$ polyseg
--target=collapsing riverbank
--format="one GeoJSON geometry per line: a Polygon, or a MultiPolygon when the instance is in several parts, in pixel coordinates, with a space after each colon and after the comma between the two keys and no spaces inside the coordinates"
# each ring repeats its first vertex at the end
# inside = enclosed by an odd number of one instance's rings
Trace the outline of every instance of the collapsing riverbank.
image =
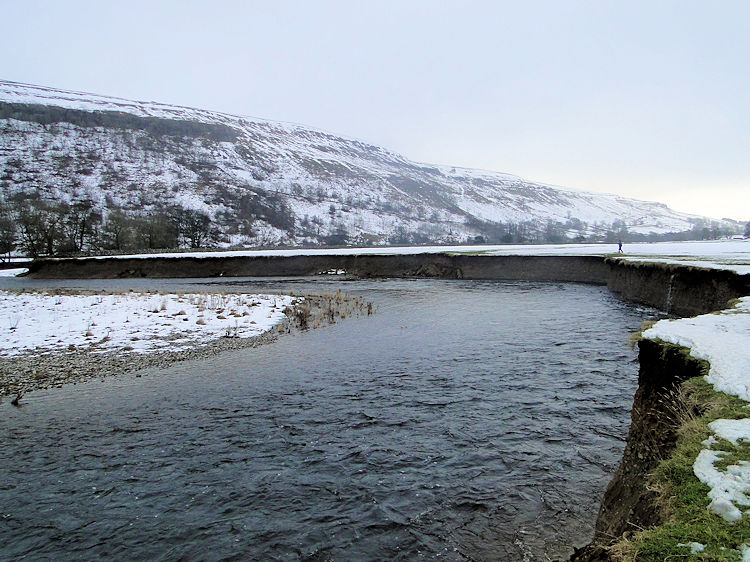
{"type": "Polygon", "coordinates": [[[750,357],[747,336],[750,331],[750,297],[744,297],[724,311],[676,320],[663,320],[644,331],[639,342],[640,358],[639,388],[634,401],[631,426],[623,461],[605,496],[596,529],[597,540],[575,556],[574,560],[666,560],[699,555],[702,560],[750,560],[750,512],[745,511],[750,504],[750,386],[747,374],[750,357]]]}
{"type": "Polygon", "coordinates": [[[60,279],[185,278],[234,277],[278,277],[311,276],[335,272],[361,278],[422,278],[572,282],[604,285],[626,300],[652,306],[678,316],[691,316],[725,308],[729,300],[750,294],[750,276],[729,271],[651,262],[632,262],[617,258],[598,256],[548,256],[437,254],[350,255],[322,254],[283,256],[253,256],[201,257],[194,255],[183,257],[176,253],[173,257],[156,257],[49,259],[38,260],[30,264],[28,276],[33,278],[60,279]]]}
{"type": "MultiPolygon", "coordinates": [[[[726,308],[730,300],[750,294],[750,278],[733,272],[659,263],[635,262],[595,256],[501,256],[421,254],[384,256],[380,255],[261,257],[113,258],[81,260],[45,260],[31,264],[30,275],[34,277],[67,278],[121,278],[136,277],[301,276],[335,272],[363,278],[392,277],[431,277],[452,279],[487,279],[577,282],[603,285],[628,300],[652,306],[678,316],[692,316],[726,308]]],[[[652,489],[649,477],[660,464],[672,455],[687,410],[704,411],[704,404],[684,401],[683,382],[706,375],[706,363],[690,357],[683,348],[662,341],[642,340],[640,344],[640,362],[639,387],[634,400],[632,423],[621,465],[604,497],[596,526],[596,536],[592,545],[574,555],[577,560],[604,560],[625,549],[613,550],[610,546],[636,530],[662,524],[670,515],[664,508],[664,500],[652,489]]]]}

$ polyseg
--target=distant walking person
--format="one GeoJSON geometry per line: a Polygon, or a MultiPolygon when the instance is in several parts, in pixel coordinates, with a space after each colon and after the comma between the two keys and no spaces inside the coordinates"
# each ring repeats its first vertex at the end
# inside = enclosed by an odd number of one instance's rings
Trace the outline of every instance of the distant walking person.
{"type": "Polygon", "coordinates": [[[618,240],[618,253],[622,254],[623,252],[622,245],[622,241],[620,240],[618,240]]]}

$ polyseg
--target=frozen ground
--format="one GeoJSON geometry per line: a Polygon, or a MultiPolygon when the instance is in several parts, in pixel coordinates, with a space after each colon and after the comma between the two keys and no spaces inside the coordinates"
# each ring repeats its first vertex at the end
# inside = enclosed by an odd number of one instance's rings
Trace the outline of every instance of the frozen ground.
{"type": "Polygon", "coordinates": [[[711,369],[707,379],[718,391],[733,395],[750,402],[750,314],[750,296],[742,298],[734,308],[715,313],[677,320],[664,320],[659,322],[643,334],[645,338],[658,339],[690,348],[693,356],[711,362],[711,369]]]}
{"type": "MultiPolygon", "coordinates": [[[[706,379],[718,391],[733,395],[750,402],[750,296],[742,298],[734,308],[716,313],[676,320],[661,320],[642,335],[647,338],[657,339],[690,348],[692,356],[709,361],[710,369],[706,379]]],[[[732,420],[722,419],[712,422],[709,426],[715,435],[704,442],[705,449],[701,451],[694,464],[694,474],[710,488],[709,496],[710,502],[709,509],[729,522],[734,522],[750,515],[750,462],[741,460],[721,470],[715,465],[728,455],[727,448],[721,441],[731,443],[733,448],[750,446],[750,417],[742,419],[732,420]]],[[[750,556],[750,547],[745,545],[744,554],[750,556]]]]}
{"type": "Polygon", "coordinates": [[[32,292],[17,293],[0,291],[0,317],[5,325],[0,325],[0,357],[10,357],[28,352],[42,352],[81,349],[97,352],[117,350],[141,353],[178,350],[225,336],[247,338],[261,334],[272,328],[285,318],[283,310],[296,300],[291,296],[206,293],[202,294],[168,294],[134,293],[93,295],[32,292]]]}

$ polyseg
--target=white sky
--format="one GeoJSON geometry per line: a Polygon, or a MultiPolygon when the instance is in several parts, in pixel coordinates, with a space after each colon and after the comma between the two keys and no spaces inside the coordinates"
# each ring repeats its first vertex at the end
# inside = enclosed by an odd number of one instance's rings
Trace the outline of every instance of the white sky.
{"type": "Polygon", "coordinates": [[[750,1],[456,1],[188,1],[78,1],[0,0],[0,78],[66,89],[191,106],[305,124],[379,144],[418,161],[497,170],[540,182],[664,202],[676,210],[750,221],[750,1]]]}

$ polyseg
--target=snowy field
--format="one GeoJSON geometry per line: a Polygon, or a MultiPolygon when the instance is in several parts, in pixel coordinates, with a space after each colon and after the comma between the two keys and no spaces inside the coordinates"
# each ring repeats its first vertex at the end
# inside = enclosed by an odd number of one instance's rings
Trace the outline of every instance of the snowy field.
{"type": "Polygon", "coordinates": [[[5,325],[0,327],[0,357],[9,357],[31,351],[49,352],[78,349],[100,352],[115,350],[141,353],[178,350],[222,337],[250,337],[262,334],[285,319],[283,310],[296,300],[291,296],[206,293],[208,294],[169,294],[135,293],[93,295],[28,292],[17,293],[0,291],[0,317],[5,325]]]}

